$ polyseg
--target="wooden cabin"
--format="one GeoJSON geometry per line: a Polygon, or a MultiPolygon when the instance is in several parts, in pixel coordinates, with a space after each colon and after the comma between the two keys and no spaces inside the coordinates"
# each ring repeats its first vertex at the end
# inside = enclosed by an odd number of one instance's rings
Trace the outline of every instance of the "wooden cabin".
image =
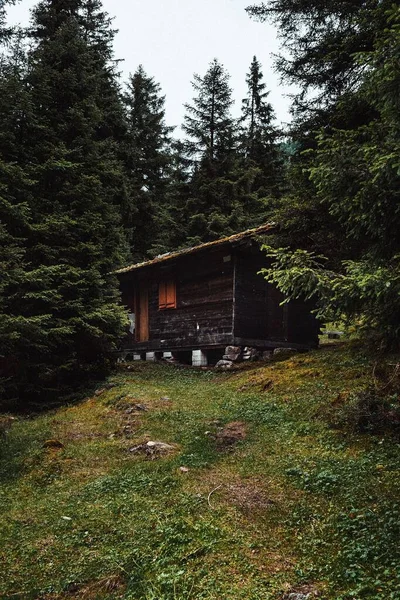
{"type": "Polygon", "coordinates": [[[283,296],[274,286],[266,282],[259,271],[268,264],[265,252],[260,250],[260,241],[272,231],[272,225],[263,226],[191,248],[166,254],[145,262],[127,267],[118,271],[123,301],[129,310],[130,326],[127,349],[131,350],[135,359],[145,358],[152,359],[175,356],[198,365],[204,365],[222,358],[226,346],[250,347],[264,350],[285,347],[308,349],[318,344],[318,324],[305,303],[297,301],[281,306],[283,296]]]}

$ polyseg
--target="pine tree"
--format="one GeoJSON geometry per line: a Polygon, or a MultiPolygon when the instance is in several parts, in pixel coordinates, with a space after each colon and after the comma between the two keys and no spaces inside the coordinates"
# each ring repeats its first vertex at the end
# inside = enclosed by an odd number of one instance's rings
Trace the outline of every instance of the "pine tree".
{"type": "Polygon", "coordinates": [[[301,113],[305,111],[308,117],[318,117],[318,113],[325,108],[335,104],[337,100],[358,87],[363,73],[363,67],[358,60],[357,52],[372,51],[378,32],[384,32],[387,22],[386,17],[393,4],[392,0],[371,0],[367,2],[360,0],[349,2],[341,0],[269,0],[246,9],[250,15],[260,20],[273,22],[278,27],[284,54],[278,57],[276,65],[282,77],[299,88],[299,92],[294,99],[294,110],[301,113]]]}
{"type": "Polygon", "coordinates": [[[223,163],[231,154],[233,146],[235,129],[234,122],[230,113],[230,109],[233,103],[232,96],[232,91],[229,86],[229,75],[220,63],[214,59],[203,79],[196,73],[192,85],[197,95],[191,104],[185,104],[186,112],[184,120],[183,130],[189,137],[186,144],[188,154],[192,157],[195,162],[211,169],[221,170],[223,163]]]}
{"type": "Polygon", "coordinates": [[[190,241],[188,241],[187,228],[188,230],[186,206],[191,193],[191,160],[187,156],[185,152],[185,143],[181,140],[172,140],[171,153],[170,174],[166,198],[167,210],[167,218],[165,224],[164,230],[167,236],[165,246],[168,251],[187,246],[190,241]]]}
{"type": "Polygon", "coordinates": [[[26,395],[50,398],[67,393],[95,372],[103,371],[108,363],[112,349],[123,329],[125,317],[118,303],[117,283],[110,273],[125,257],[124,237],[120,223],[120,206],[123,200],[123,172],[118,158],[116,136],[119,125],[111,112],[119,105],[118,87],[115,80],[114,66],[110,61],[110,37],[105,16],[97,8],[87,16],[87,9],[94,4],[85,0],[43,0],[33,12],[32,42],[26,79],[31,110],[26,119],[27,133],[20,165],[31,183],[28,204],[30,219],[25,245],[29,266],[20,293],[24,299],[24,318],[37,319],[37,343],[16,356],[19,366],[18,388],[26,395]]]}
{"type": "Polygon", "coordinates": [[[263,81],[263,75],[260,64],[254,55],[246,81],[248,88],[247,96],[242,100],[242,107],[240,145],[246,167],[258,169],[253,185],[253,190],[257,193],[258,197],[279,195],[283,184],[283,166],[278,144],[278,133],[272,122],[275,117],[273,107],[268,101],[269,93],[266,89],[266,85],[263,81]]]}
{"type": "Polygon", "coordinates": [[[387,8],[387,2],[344,2],[340,0],[331,2],[275,0],[248,8],[251,15],[261,20],[269,20],[279,27],[279,33],[285,53],[277,59],[276,66],[282,77],[289,83],[297,86],[298,91],[293,97],[292,112],[294,119],[287,133],[287,139],[294,150],[286,162],[286,188],[284,196],[278,200],[273,219],[280,224],[280,245],[296,245],[329,256],[331,266],[337,267],[343,259],[360,254],[363,245],[351,238],[347,239],[342,224],[336,219],[332,219],[328,203],[318,192],[314,180],[310,177],[314,166],[313,154],[318,146],[319,131],[329,132],[335,129],[352,129],[367,123],[376,117],[376,112],[366,98],[356,92],[361,82],[364,69],[357,57],[357,52],[373,47],[375,34],[384,27],[382,19],[387,8]]]}
{"type": "Polygon", "coordinates": [[[184,120],[183,130],[189,136],[185,143],[186,156],[191,160],[192,172],[190,187],[190,195],[185,207],[186,235],[190,244],[217,238],[234,231],[238,228],[237,210],[240,204],[237,189],[238,176],[235,170],[237,166],[237,126],[229,111],[233,103],[228,74],[222,65],[215,58],[204,77],[195,74],[192,84],[196,94],[191,105],[186,103],[186,114],[184,120]]]}
{"type": "Polygon", "coordinates": [[[30,110],[29,97],[26,87],[25,79],[27,64],[22,32],[2,28],[5,22],[5,10],[3,6],[0,27],[0,42],[7,45],[0,57],[0,273],[0,396],[4,408],[11,408],[18,394],[18,380],[23,378],[21,365],[17,361],[28,346],[35,349],[39,320],[35,317],[27,314],[25,308],[25,300],[22,296],[22,291],[28,280],[28,258],[26,252],[26,240],[30,230],[30,215],[28,205],[32,183],[27,176],[22,166],[25,157],[26,125],[26,116],[30,110]]]}
{"type": "MultiPolygon", "coordinates": [[[[326,250],[327,263],[322,263],[317,255],[298,250],[291,255],[281,251],[272,252],[278,259],[268,275],[290,297],[304,296],[317,298],[322,316],[329,319],[341,318],[345,315],[379,338],[381,344],[400,345],[400,304],[399,229],[400,225],[398,160],[400,144],[399,97],[400,8],[390,2],[380,1],[346,3],[342,2],[317,3],[312,0],[296,3],[281,0],[259,7],[260,15],[273,14],[281,24],[284,41],[290,42],[291,54],[281,65],[282,71],[293,82],[302,83],[303,89],[294,108],[297,116],[297,132],[308,152],[297,157],[298,170],[309,175],[286,202],[295,216],[288,227],[294,241],[308,212],[318,216],[320,226],[316,228],[307,223],[309,239],[323,238],[323,231],[331,231],[330,243],[326,250]],[[317,93],[303,113],[298,111],[312,86],[317,93]],[[303,26],[294,28],[294,21],[303,26]]],[[[280,215],[284,217],[289,211],[282,209],[280,215]]]]}
{"type": "Polygon", "coordinates": [[[167,126],[165,122],[165,97],[161,95],[160,86],[139,66],[134,75],[129,78],[128,91],[125,95],[128,129],[126,139],[126,162],[130,201],[124,223],[131,236],[133,257],[138,260],[161,253],[167,249],[169,232],[168,223],[168,207],[166,198],[170,175],[171,153],[171,143],[170,134],[173,128],[167,126]]]}

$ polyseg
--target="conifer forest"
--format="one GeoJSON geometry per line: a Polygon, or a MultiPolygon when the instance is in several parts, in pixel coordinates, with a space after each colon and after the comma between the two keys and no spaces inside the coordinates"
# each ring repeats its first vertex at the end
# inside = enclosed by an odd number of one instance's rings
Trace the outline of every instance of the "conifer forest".
{"type": "Polygon", "coordinates": [[[142,64],[124,81],[113,48],[114,24],[99,0],[40,0],[35,4],[28,27],[10,27],[6,11],[18,0],[2,0],[0,12],[0,393],[6,409],[29,402],[37,405],[74,397],[78,390],[110,372],[115,351],[127,327],[126,309],[121,304],[115,270],[173,250],[215,240],[268,222],[277,224],[265,250],[272,265],[263,275],[288,297],[312,300],[322,322],[356,323],[357,332],[380,349],[398,349],[400,328],[400,7],[392,0],[271,0],[248,7],[245,18],[275,24],[283,51],[274,65],[284,81],[295,86],[289,126],[278,127],[262,65],[264,58],[254,56],[245,78],[247,89],[239,117],[232,117],[232,92],[229,73],[217,57],[200,73],[193,73],[192,98],[188,98],[179,132],[166,122],[164,90],[142,64]]]}

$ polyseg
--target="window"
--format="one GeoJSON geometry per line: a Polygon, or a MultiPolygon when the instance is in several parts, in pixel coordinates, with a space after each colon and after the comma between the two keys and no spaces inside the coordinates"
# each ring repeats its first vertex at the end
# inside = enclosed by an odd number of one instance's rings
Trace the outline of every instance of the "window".
{"type": "Polygon", "coordinates": [[[159,287],[159,309],[161,310],[173,308],[176,308],[176,286],[175,281],[166,281],[164,282],[160,282],[159,287]]]}

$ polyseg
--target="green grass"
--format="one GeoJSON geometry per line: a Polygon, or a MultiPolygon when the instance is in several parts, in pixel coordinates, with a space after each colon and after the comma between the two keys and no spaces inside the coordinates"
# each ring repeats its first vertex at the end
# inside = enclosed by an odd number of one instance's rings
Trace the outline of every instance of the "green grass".
{"type": "Polygon", "coordinates": [[[330,428],[327,417],[336,407],[338,397],[363,389],[371,378],[371,359],[343,343],[312,353],[223,374],[135,362],[131,370],[122,369],[110,380],[116,386],[96,398],[31,419],[18,420],[0,442],[0,544],[0,598],[56,600],[66,599],[183,600],[278,600],[293,592],[319,591],[319,598],[330,600],[364,599],[389,600],[400,599],[399,566],[400,505],[398,487],[400,449],[397,438],[386,435],[357,435],[330,428]],[[173,451],[156,457],[128,451],[146,440],[159,440],[173,445],[173,451]],[[247,437],[229,445],[222,434],[225,424],[239,422],[247,437]],[[48,439],[62,442],[63,448],[42,447],[48,439]],[[130,412],[130,407],[138,403],[147,405],[148,411],[130,412]]]}

